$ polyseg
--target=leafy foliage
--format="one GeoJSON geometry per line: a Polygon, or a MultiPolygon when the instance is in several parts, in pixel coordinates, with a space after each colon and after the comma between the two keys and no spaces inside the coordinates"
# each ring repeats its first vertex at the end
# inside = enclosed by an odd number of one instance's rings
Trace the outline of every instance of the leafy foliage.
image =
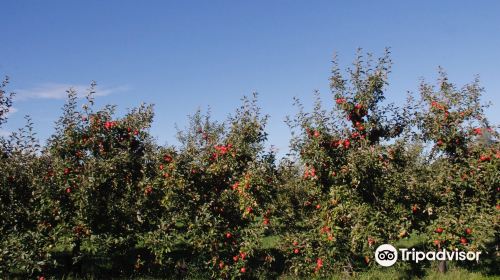
{"type": "MultiPolygon", "coordinates": [[[[386,103],[385,96],[392,64],[388,50],[378,61],[359,52],[352,68],[341,71],[335,58],[330,83],[333,108],[326,108],[318,92],[312,112],[307,112],[299,100],[295,100],[299,112],[287,120],[292,132],[290,155],[278,161],[273,150],[267,151],[266,116],[260,112],[256,96],[243,99],[242,106],[224,122],[218,122],[198,111],[191,117],[188,127],[178,131],[179,146],[158,146],[149,133],[154,114],[152,106],[142,105],[118,117],[113,106],[95,109],[93,97],[96,84],[92,82],[85,100],[80,100],[74,90],[68,90],[68,100],[47,144],[40,147],[28,117],[26,127],[1,139],[0,179],[0,275],[49,277],[70,274],[95,274],[101,277],[169,274],[173,278],[205,277],[216,278],[275,278],[282,274],[310,277],[342,272],[353,276],[375,266],[373,253],[379,244],[412,244],[429,249],[436,248],[481,250],[486,261],[468,267],[494,265],[498,260],[499,174],[500,149],[498,129],[487,122],[480,99],[482,89],[477,79],[459,89],[449,81],[444,71],[440,70],[437,86],[422,82],[419,97],[410,96],[402,108],[386,103]]],[[[6,94],[7,79],[0,89],[0,125],[4,123],[12,103],[12,94],[6,94]]]]}

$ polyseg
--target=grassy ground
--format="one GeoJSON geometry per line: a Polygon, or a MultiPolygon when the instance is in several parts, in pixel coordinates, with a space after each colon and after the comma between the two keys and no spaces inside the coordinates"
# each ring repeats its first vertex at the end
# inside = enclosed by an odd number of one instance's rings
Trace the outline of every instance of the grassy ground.
{"type": "MultiPolygon", "coordinates": [[[[482,267],[470,267],[471,271],[466,269],[453,262],[448,262],[448,272],[444,273],[439,273],[437,269],[437,262],[428,262],[415,265],[411,263],[400,263],[390,268],[386,268],[375,266],[370,270],[351,274],[340,274],[319,278],[317,277],[312,279],[331,280],[345,280],[362,279],[368,280],[417,279],[427,279],[432,280],[437,279],[451,280],[500,279],[498,267],[495,262],[490,260],[488,264],[484,262],[482,267]]],[[[166,279],[178,279],[179,276],[169,275],[165,275],[165,279],[157,276],[163,276],[162,272],[155,274],[157,277],[140,276],[131,274],[123,278],[115,278],[111,276],[110,272],[115,271],[119,268],[130,266],[130,263],[118,263],[113,265],[109,260],[103,259],[93,259],[91,263],[95,269],[85,269],[84,276],[76,276],[60,270],[56,278],[47,278],[50,279],[65,279],[69,280],[84,279],[141,279],[145,280],[166,279]],[[95,263],[99,263],[98,268],[95,263]]],[[[417,248],[422,245],[424,239],[420,236],[413,236],[415,237],[404,240],[397,244],[398,247],[417,248]]],[[[262,250],[271,250],[275,249],[281,236],[268,236],[262,240],[262,250]]],[[[310,279],[312,277],[302,278],[285,274],[278,277],[278,280],[310,279]]],[[[192,275],[185,279],[208,279],[209,276],[201,272],[201,274],[192,275]]],[[[262,279],[273,278],[282,271],[278,270],[267,276],[262,276],[262,279]]],[[[133,255],[138,255],[135,251],[133,255]]],[[[118,275],[128,275],[126,273],[118,275]]]]}
{"type": "MultiPolygon", "coordinates": [[[[433,269],[426,270],[424,277],[414,277],[405,273],[405,272],[394,270],[374,270],[349,276],[347,275],[334,275],[330,277],[322,278],[316,278],[323,280],[352,280],[356,279],[363,280],[388,280],[411,279],[434,280],[469,280],[492,279],[500,279],[500,276],[489,276],[476,272],[470,272],[464,269],[454,268],[445,273],[440,273],[433,269]]],[[[290,280],[301,279],[301,278],[286,276],[282,276],[279,280],[290,280]]]]}
{"type": "MultiPolygon", "coordinates": [[[[313,278],[320,280],[353,280],[357,279],[362,280],[388,280],[411,279],[434,280],[477,280],[486,279],[490,280],[495,279],[500,279],[500,276],[495,276],[485,275],[479,272],[471,272],[464,269],[454,268],[445,273],[439,273],[435,268],[425,270],[425,275],[421,277],[414,277],[400,270],[394,269],[375,269],[354,275],[332,275],[331,277],[317,278],[313,278]]],[[[78,277],[67,276],[61,279],[69,280],[94,279],[101,279],[98,277],[86,277],[84,278],[78,277]]],[[[283,275],[278,280],[288,280],[311,279],[309,278],[301,278],[283,275]]],[[[148,280],[156,280],[162,278],[149,278],[140,277],[131,279],[148,280]]],[[[195,279],[207,279],[206,277],[200,276],[201,277],[195,279]]],[[[163,278],[167,280],[171,278],[163,278]]]]}

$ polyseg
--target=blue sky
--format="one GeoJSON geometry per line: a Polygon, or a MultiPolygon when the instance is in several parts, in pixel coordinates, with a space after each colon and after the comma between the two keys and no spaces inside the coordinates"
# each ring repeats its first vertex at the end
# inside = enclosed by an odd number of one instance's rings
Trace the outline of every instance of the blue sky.
{"type": "Polygon", "coordinates": [[[14,105],[15,111],[1,133],[14,130],[24,124],[23,115],[30,114],[42,141],[53,132],[53,123],[60,114],[64,99],[64,90],[70,86],[84,90],[93,79],[98,82],[101,95],[97,99],[98,104],[112,103],[119,106],[120,112],[144,102],[155,104],[156,115],[152,133],[162,143],[175,143],[175,124],[183,128],[187,121],[187,115],[210,106],[215,118],[222,120],[238,106],[242,96],[258,91],[263,111],[271,115],[268,129],[270,142],[286,152],[290,133],[283,121],[286,115],[294,114],[291,97],[299,97],[307,104],[312,103],[313,90],[319,90],[325,98],[329,98],[328,83],[332,54],[337,51],[342,66],[350,65],[358,46],[377,55],[386,47],[391,47],[394,64],[387,95],[390,100],[401,103],[408,91],[416,91],[420,78],[434,81],[439,64],[447,70],[451,80],[460,85],[471,81],[477,73],[487,91],[483,99],[493,101],[493,108],[487,112],[495,124],[500,123],[499,102],[500,83],[497,69],[500,58],[500,1],[494,1],[283,1],[123,1],[29,1],[7,0],[2,2],[0,14],[1,37],[0,50],[0,75],[10,75],[11,89],[19,93],[14,105]]]}

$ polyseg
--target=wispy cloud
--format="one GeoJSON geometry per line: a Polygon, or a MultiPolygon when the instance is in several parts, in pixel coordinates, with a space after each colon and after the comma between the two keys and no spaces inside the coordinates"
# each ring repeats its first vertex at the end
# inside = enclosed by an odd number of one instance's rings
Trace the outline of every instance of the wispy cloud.
{"type": "MultiPolygon", "coordinates": [[[[47,83],[28,89],[18,89],[13,91],[16,93],[15,99],[19,101],[19,100],[42,99],[65,99],[67,96],[67,90],[72,89],[76,90],[78,97],[84,97],[88,91],[89,85],[76,85],[56,83],[47,83]]],[[[95,96],[105,96],[114,93],[128,90],[128,87],[124,86],[116,87],[105,87],[97,86],[95,96]]]]}
{"type": "Polygon", "coordinates": [[[8,117],[13,114],[19,111],[18,110],[18,109],[14,107],[10,107],[9,110],[9,112],[5,115],[8,117]]]}

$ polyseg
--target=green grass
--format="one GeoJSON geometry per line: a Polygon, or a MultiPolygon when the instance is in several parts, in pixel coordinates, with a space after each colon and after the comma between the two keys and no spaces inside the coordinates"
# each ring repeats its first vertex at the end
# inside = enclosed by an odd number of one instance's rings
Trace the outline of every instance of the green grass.
{"type": "MultiPolygon", "coordinates": [[[[352,280],[356,279],[367,280],[417,279],[430,280],[455,280],[500,279],[500,275],[496,274],[499,270],[486,270],[486,268],[479,268],[479,270],[471,271],[465,269],[452,262],[448,263],[449,270],[445,273],[439,273],[437,270],[437,263],[430,263],[416,267],[409,264],[403,264],[388,268],[384,268],[376,266],[369,270],[352,274],[338,274],[325,277],[318,277],[314,278],[308,277],[301,278],[296,276],[283,274],[278,277],[279,280],[298,279],[344,280],[352,280]],[[488,272],[494,274],[496,275],[488,275],[488,272]]],[[[137,275],[128,275],[121,278],[111,277],[108,272],[114,271],[109,259],[103,258],[98,261],[95,259],[90,261],[95,267],[82,275],[60,273],[56,278],[46,278],[49,279],[64,279],[68,280],[85,279],[139,279],[143,280],[166,279],[176,279],[174,275],[165,275],[166,278],[154,277],[164,274],[155,274],[155,276],[137,275]]],[[[276,250],[282,237],[277,235],[271,235],[262,239],[260,250],[265,251],[271,251],[276,250]]],[[[399,247],[421,247],[425,242],[425,237],[416,235],[411,235],[411,237],[403,240],[396,244],[399,247]]],[[[192,271],[187,279],[207,279],[210,277],[199,271],[192,271]]],[[[280,269],[272,274],[268,274],[257,276],[266,278],[273,277],[282,272],[280,269]]],[[[64,247],[60,247],[58,253],[67,253],[64,247]]]]}
{"type": "Polygon", "coordinates": [[[425,279],[432,280],[444,279],[447,280],[468,280],[489,279],[500,279],[500,276],[486,276],[476,272],[469,272],[465,270],[461,269],[455,269],[451,271],[450,271],[445,274],[434,272],[428,274],[425,279]]]}
{"type": "MultiPolygon", "coordinates": [[[[500,280],[500,276],[493,276],[485,275],[479,272],[472,272],[459,268],[453,268],[445,273],[440,273],[434,268],[430,269],[427,269],[424,276],[419,278],[408,274],[404,271],[395,269],[373,269],[369,271],[360,273],[353,275],[333,275],[329,277],[322,277],[314,278],[312,279],[325,280],[388,280],[411,279],[434,280],[479,280],[486,279],[491,280],[496,279],[500,280]]],[[[291,276],[281,276],[279,280],[311,279],[309,278],[303,278],[291,276]]]]}
{"type": "MultiPolygon", "coordinates": [[[[440,273],[434,268],[426,270],[425,276],[418,278],[407,275],[404,271],[393,268],[388,269],[373,269],[369,271],[360,273],[353,275],[334,275],[329,277],[315,278],[312,279],[325,280],[388,280],[411,279],[434,280],[479,280],[486,279],[491,280],[496,279],[500,280],[500,276],[489,276],[482,274],[479,272],[472,272],[459,268],[453,268],[445,273],[440,273]]],[[[69,280],[79,280],[86,279],[91,280],[100,278],[96,276],[82,277],[77,277],[68,275],[60,279],[69,280]]],[[[310,279],[312,278],[302,278],[284,275],[279,278],[281,280],[289,280],[310,279]]],[[[126,278],[128,279],[151,280],[161,279],[163,278],[140,277],[134,278],[126,278]]],[[[200,277],[195,279],[207,279],[201,275],[200,277]]],[[[169,279],[168,277],[163,279],[169,279]]]]}
{"type": "Polygon", "coordinates": [[[440,273],[434,269],[430,269],[426,270],[425,276],[421,278],[414,278],[409,275],[396,271],[390,271],[386,272],[379,270],[375,270],[364,273],[354,279],[371,280],[376,280],[409,279],[440,280],[442,279],[447,280],[467,280],[490,279],[499,279],[498,277],[486,276],[480,273],[476,272],[470,272],[466,270],[457,268],[449,271],[445,273],[440,273]]]}

